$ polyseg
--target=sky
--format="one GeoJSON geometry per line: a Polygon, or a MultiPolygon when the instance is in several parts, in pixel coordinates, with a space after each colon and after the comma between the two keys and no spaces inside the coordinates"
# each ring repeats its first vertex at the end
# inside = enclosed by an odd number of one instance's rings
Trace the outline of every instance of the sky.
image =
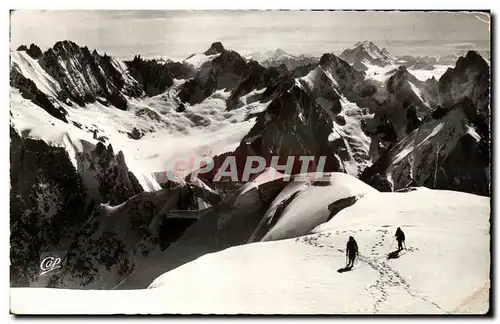
{"type": "Polygon", "coordinates": [[[320,55],[327,52],[338,54],[344,49],[353,46],[357,41],[371,40],[381,47],[386,47],[394,55],[426,55],[439,57],[465,49],[485,50],[490,48],[489,14],[481,13],[449,12],[410,12],[288,11],[223,11],[176,11],[116,10],[112,11],[98,10],[77,11],[59,10],[44,11],[20,10],[11,13],[11,50],[21,45],[34,43],[45,50],[61,40],[71,40],[79,44],[122,59],[132,58],[136,53],[148,58],[159,57],[181,60],[192,54],[206,51],[214,41],[220,41],[227,48],[243,54],[268,51],[280,48],[291,54],[305,54],[320,55]]]}

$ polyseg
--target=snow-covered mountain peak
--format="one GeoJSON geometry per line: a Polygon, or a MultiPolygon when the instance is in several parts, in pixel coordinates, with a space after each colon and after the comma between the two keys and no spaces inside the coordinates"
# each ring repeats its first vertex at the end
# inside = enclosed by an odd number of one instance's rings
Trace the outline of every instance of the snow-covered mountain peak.
{"type": "Polygon", "coordinates": [[[366,71],[369,65],[386,66],[391,64],[396,60],[385,48],[381,50],[378,46],[371,41],[363,41],[357,43],[351,48],[346,49],[341,53],[340,57],[350,63],[354,67],[359,70],[366,71]]]}

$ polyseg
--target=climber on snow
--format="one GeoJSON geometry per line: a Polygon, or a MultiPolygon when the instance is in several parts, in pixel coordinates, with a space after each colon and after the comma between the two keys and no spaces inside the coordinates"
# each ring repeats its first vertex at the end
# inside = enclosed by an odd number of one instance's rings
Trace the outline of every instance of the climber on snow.
{"type": "Polygon", "coordinates": [[[346,257],[348,257],[349,261],[346,266],[346,268],[352,267],[354,265],[354,261],[358,252],[358,247],[357,243],[353,237],[351,236],[350,235],[346,248],[346,257]]]}
{"type": "Polygon", "coordinates": [[[400,227],[398,227],[395,234],[396,239],[398,243],[398,251],[401,251],[403,248],[403,243],[404,245],[406,250],[405,239],[405,235],[403,231],[402,231],[400,227]]]}

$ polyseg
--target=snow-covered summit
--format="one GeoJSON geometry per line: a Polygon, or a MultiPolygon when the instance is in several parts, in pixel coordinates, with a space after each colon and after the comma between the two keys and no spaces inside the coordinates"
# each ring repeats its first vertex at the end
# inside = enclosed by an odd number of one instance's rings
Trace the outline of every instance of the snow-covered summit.
{"type": "Polygon", "coordinates": [[[355,44],[352,48],[346,49],[339,56],[351,64],[357,69],[361,71],[364,71],[368,69],[367,65],[387,66],[393,63],[396,59],[390,54],[386,48],[381,49],[371,41],[363,41],[355,44]]]}
{"type": "Polygon", "coordinates": [[[277,67],[283,65],[290,71],[302,66],[318,63],[318,58],[310,55],[302,54],[298,56],[290,54],[280,48],[275,49],[277,50],[271,51],[259,52],[251,53],[244,56],[248,60],[253,60],[257,61],[266,67],[277,67]]]}

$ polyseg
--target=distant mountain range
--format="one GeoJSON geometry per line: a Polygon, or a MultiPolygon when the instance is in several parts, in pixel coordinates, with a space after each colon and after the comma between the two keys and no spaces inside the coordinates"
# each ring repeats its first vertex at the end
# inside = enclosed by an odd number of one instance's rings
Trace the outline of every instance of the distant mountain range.
{"type": "Polygon", "coordinates": [[[295,69],[301,66],[305,66],[311,64],[318,64],[319,58],[312,56],[304,54],[297,56],[292,55],[287,53],[283,50],[278,48],[274,51],[269,51],[262,53],[252,53],[245,56],[245,58],[257,61],[266,67],[277,67],[283,65],[290,71],[295,69]]]}

